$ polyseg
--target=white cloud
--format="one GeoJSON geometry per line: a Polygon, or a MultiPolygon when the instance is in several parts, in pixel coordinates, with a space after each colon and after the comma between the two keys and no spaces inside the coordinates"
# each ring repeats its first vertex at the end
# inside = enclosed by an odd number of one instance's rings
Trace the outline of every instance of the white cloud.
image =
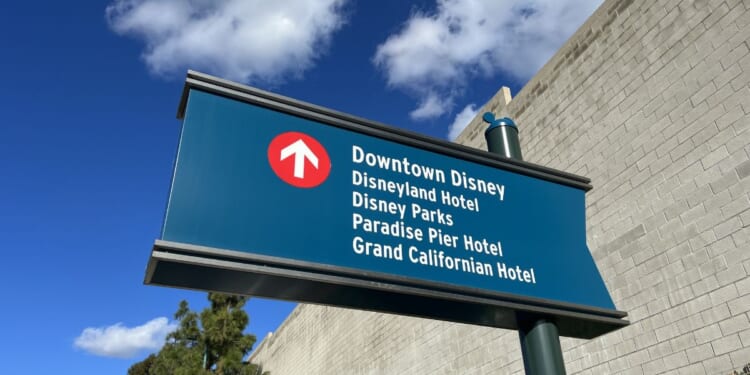
{"type": "Polygon", "coordinates": [[[167,334],[173,331],[178,327],[178,323],[170,323],[166,317],[159,317],[140,326],[129,328],[119,323],[106,327],[87,328],[74,340],[74,346],[84,350],[95,355],[108,357],[129,358],[144,350],[155,350],[161,348],[167,334]]]}
{"type": "Polygon", "coordinates": [[[437,10],[433,13],[415,13],[407,20],[402,29],[378,46],[373,60],[376,65],[384,71],[389,86],[404,89],[417,95],[423,103],[425,97],[438,93],[447,100],[454,99],[463,89],[468,79],[479,77],[489,78],[500,71],[521,80],[527,80],[534,74],[593,12],[603,0],[437,0],[437,10]]]}
{"type": "Polygon", "coordinates": [[[446,99],[441,99],[436,93],[429,93],[421,102],[418,107],[410,113],[410,117],[415,120],[422,120],[437,117],[449,111],[452,106],[452,102],[450,98],[446,99]]]}
{"type": "Polygon", "coordinates": [[[160,75],[183,73],[188,68],[200,70],[234,80],[246,82],[255,81],[281,81],[290,77],[298,77],[313,65],[315,60],[326,48],[332,34],[344,24],[342,9],[345,0],[275,0],[271,1],[255,0],[115,0],[106,10],[106,17],[112,30],[119,34],[135,36],[145,41],[146,45],[142,57],[151,71],[160,75]]]}
{"type": "Polygon", "coordinates": [[[476,108],[475,104],[469,104],[459,113],[455,117],[454,121],[449,127],[448,140],[455,140],[477,114],[478,109],[476,108]]]}

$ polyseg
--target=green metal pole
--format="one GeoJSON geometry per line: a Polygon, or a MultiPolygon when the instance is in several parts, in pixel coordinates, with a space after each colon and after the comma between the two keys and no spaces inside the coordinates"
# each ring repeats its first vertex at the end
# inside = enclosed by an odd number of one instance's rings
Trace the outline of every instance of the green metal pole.
{"type": "MultiPolygon", "coordinates": [[[[553,321],[540,317],[525,317],[519,316],[519,336],[526,375],[566,375],[559,337],[558,329],[553,321]]],[[[518,135],[518,130],[515,123],[508,117],[498,119],[490,112],[483,114],[483,120],[490,124],[485,133],[489,152],[497,154],[510,159],[523,160],[518,135]]]]}
{"type": "Polygon", "coordinates": [[[518,137],[518,130],[515,124],[510,118],[505,117],[496,120],[494,116],[491,112],[486,112],[483,116],[483,120],[490,124],[485,133],[488,146],[488,151],[492,153],[498,154],[506,158],[518,160],[523,160],[518,137]]]}
{"type": "Polygon", "coordinates": [[[527,326],[522,325],[519,329],[519,335],[521,346],[525,370],[527,375],[540,375],[544,374],[557,375],[562,375],[566,374],[559,338],[558,330],[554,322],[544,319],[539,319],[527,326]]]}

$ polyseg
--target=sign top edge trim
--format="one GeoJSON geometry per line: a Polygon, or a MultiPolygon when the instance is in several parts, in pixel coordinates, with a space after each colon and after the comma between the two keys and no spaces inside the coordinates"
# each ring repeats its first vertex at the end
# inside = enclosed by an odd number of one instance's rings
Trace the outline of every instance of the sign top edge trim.
{"type": "Polygon", "coordinates": [[[295,115],[306,114],[327,117],[328,121],[315,119],[328,125],[346,128],[353,131],[458,158],[487,165],[587,191],[592,190],[589,178],[523,161],[502,158],[486,151],[380,123],[277,94],[189,69],[178,107],[177,118],[184,119],[190,89],[198,89],[255,105],[259,105],[295,115]],[[339,124],[334,124],[332,120],[338,120],[339,124]]]}

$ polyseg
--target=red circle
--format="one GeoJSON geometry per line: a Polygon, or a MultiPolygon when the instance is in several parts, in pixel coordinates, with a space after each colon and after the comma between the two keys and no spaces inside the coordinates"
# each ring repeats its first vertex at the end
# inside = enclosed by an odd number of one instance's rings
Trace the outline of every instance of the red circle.
{"type": "Polygon", "coordinates": [[[314,138],[306,134],[298,132],[288,132],[277,135],[269,144],[267,155],[269,163],[272,169],[279,178],[290,185],[301,188],[310,188],[315,187],[323,183],[329,175],[331,167],[331,161],[325,148],[314,138]]]}

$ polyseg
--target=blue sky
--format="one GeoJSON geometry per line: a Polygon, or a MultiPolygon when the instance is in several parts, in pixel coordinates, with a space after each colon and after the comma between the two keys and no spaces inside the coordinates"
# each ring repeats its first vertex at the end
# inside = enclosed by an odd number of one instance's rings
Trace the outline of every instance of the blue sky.
{"type": "MultiPolygon", "coordinates": [[[[516,93],[601,2],[597,0],[490,0],[410,1],[278,0],[271,2],[243,0],[111,0],[74,2],[4,2],[0,9],[0,72],[0,245],[4,259],[0,266],[0,279],[4,300],[0,315],[5,338],[0,345],[5,359],[4,372],[37,374],[57,372],[84,374],[122,373],[161,343],[179,301],[186,298],[197,310],[206,306],[205,293],[142,285],[150,249],[160,230],[180,125],[175,116],[186,69],[195,69],[366,118],[449,140],[503,84],[516,93]]],[[[251,318],[249,330],[260,338],[277,327],[294,307],[294,303],[252,299],[247,310],[251,318]]]]}

